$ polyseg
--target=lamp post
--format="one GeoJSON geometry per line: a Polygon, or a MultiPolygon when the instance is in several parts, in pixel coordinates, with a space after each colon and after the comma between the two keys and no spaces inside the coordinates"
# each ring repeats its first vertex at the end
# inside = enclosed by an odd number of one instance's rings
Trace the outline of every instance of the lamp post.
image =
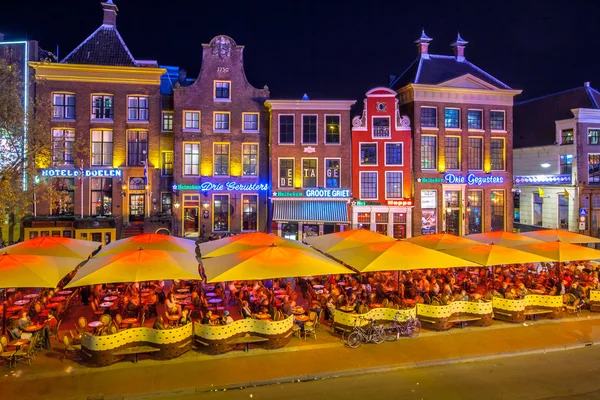
{"type": "Polygon", "coordinates": [[[175,236],[179,236],[178,233],[178,228],[177,219],[178,211],[180,207],[180,204],[177,200],[173,205],[175,209],[175,213],[176,215],[174,220],[175,222],[175,236]]]}

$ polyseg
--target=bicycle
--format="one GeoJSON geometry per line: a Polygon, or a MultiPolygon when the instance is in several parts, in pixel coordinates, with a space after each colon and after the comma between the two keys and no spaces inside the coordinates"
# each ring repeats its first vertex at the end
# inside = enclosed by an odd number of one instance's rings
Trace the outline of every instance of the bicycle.
{"type": "Polygon", "coordinates": [[[401,336],[405,336],[415,338],[420,334],[421,329],[421,325],[420,321],[416,318],[409,318],[404,321],[399,321],[399,318],[403,315],[399,311],[394,317],[394,319],[391,323],[384,327],[385,339],[387,341],[394,341],[398,340],[401,336]]]}
{"type": "Polygon", "coordinates": [[[372,342],[376,344],[381,344],[385,339],[385,333],[382,325],[376,325],[374,320],[361,317],[357,317],[354,322],[354,328],[349,334],[345,342],[350,348],[358,348],[363,342],[365,343],[372,342]],[[362,321],[364,320],[369,321],[365,328],[358,325],[358,321],[362,321]]]}

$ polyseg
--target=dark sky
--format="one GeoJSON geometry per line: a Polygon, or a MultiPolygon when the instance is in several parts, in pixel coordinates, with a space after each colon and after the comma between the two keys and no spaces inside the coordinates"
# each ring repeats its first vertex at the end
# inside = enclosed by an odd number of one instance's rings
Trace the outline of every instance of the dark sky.
{"type": "MultiPolygon", "coordinates": [[[[256,87],[269,86],[273,98],[300,98],[305,91],[312,98],[362,99],[364,93],[375,85],[386,85],[388,74],[400,74],[416,56],[415,40],[423,27],[433,40],[430,53],[451,54],[449,43],[455,39],[457,31],[470,42],[466,50],[466,58],[511,86],[524,90],[520,100],[582,85],[584,81],[591,81],[593,87],[600,88],[600,70],[598,66],[600,35],[600,2],[593,0],[548,1],[544,0],[417,1],[397,0],[382,1],[372,0],[321,1],[311,0],[250,1],[170,0],[114,0],[120,9],[116,26],[136,59],[157,59],[162,65],[180,65],[195,78],[201,63],[201,43],[207,43],[217,34],[228,34],[239,44],[245,45],[245,64],[249,81],[256,87]]],[[[23,0],[5,2],[0,11],[0,30],[11,39],[27,38],[39,40],[42,47],[52,51],[59,45],[61,58],[65,56],[102,23],[100,0],[23,0]]]]}

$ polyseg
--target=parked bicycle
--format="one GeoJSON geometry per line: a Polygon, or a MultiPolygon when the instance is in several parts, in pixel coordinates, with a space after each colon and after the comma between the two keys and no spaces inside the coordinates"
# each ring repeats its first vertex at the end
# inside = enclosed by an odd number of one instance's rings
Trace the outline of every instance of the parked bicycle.
{"type": "Polygon", "coordinates": [[[421,329],[421,325],[420,321],[416,318],[409,318],[404,321],[399,321],[403,314],[399,312],[394,316],[394,320],[388,325],[384,326],[385,340],[390,341],[394,341],[398,340],[401,336],[405,336],[413,338],[417,337],[420,333],[421,329]]]}
{"type": "Polygon", "coordinates": [[[372,342],[376,344],[381,344],[385,339],[385,333],[382,325],[376,325],[374,320],[361,317],[357,317],[354,322],[354,326],[351,332],[349,333],[345,342],[350,348],[357,348],[363,343],[372,342]],[[367,320],[367,325],[362,326],[357,323],[367,320]]]}

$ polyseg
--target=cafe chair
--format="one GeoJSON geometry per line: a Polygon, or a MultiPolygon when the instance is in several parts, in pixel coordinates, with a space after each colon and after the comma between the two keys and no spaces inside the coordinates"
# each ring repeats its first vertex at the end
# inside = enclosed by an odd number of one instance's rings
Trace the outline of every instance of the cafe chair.
{"type": "Polygon", "coordinates": [[[304,339],[306,340],[307,336],[312,336],[316,341],[317,337],[316,328],[316,324],[317,314],[314,312],[310,312],[309,315],[309,321],[306,322],[304,326],[304,339]]]}
{"type": "Polygon", "coordinates": [[[77,345],[71,344],[69,337],[66,335],[64,336],[63,337],[63,342],[65,346],[65,357],[68,357],[69,354],[75,354],[76,358],[80,358],[81,352],[81,345],[77,345]]]}
{"type": "Polygon", "coordinates": [[[25,348],[24,345],[20,350],[15,351],[14,356],[14,360],[15,364],[22,360],[27,360],[29,366],[31,366],[31,362],[35,359],[35,350],[37,343],[37,336],[34,335],[31,340],[29,346],[25,348]]]}
{"type": "Polygon", "coordinates": [[[99,320],[103,323],[104,327],[108,327],[110,324],[112,320],[111,316],[107,314],[103,314],[100,318],[99,320]]]}
{"type": "Polygon", "coordinates": [[[8,367],[12,369],[14,358],[16,351],[13,351],[15,350],[7,351],[5,350],[5,346],[1,343],[0,344],[0,359],[6,362],[8,367]]]}
{"type": "Polygon", "coordinates": [[[576,314],[578,318],[581,310],[582,305],[580,299],[576,298],[573,294],[569,293],[563,296],[563,301],[565,310],[570,314],[576,314]]]}
{"type": "Polygon", "coordinates": [[[389,303],[388,299],[384,299],[382,303],[382,308],[388,308],[389,303]]]}

